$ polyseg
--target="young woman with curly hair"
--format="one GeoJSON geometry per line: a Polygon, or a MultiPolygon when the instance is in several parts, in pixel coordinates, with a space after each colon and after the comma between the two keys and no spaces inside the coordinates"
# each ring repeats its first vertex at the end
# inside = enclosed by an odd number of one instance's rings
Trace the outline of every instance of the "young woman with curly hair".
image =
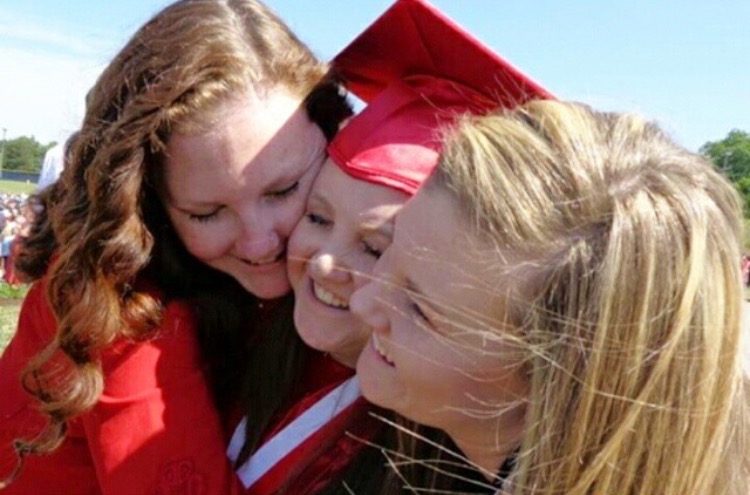
{"type": "Polygon", "coordinates": [[[36,197],[39,212],[18,265],[35,282],[22,307],[18,331],[0,360],[0,462],[6,493],[228,493],[238,486],[225,452],[226,442],[213,400],[222,405],[243,395],[257,409],[255,428],[262,431],[272,413],[283,404],[289,384],[274,382],[276,374],[289,380],[285,367],[299,365],[278,357],[301,347],[289,346],[290,336],[253,346],[251,336],[287,326],[291,316],[285,257],[287,237],[303,212],[306,195],[324,159],[327,140],[350,110],[328,71],[270,10],[255,0],[183,0],[170,5],[142,26],[104,71],[86,97],[86,113],[81,128],[66,144],[66,167],[59,181],[36,197]],[[260,387],[242,384],[243,376],[258,376],[257,369],[272,376],[260,387]],[[212,393],[205,375],[202,350],[209,359],[212,393]]]}
{"type": "Polygon", "coordinates": [[[596,112],[582,105],[537,100],[512,111],[463,119],[447,140],[435,173],[396,218],[394,242],[377,262],[372,280],[351,297],[351,307],[371,328],[374,335],[356,363],[364,395],[374,403],[446,432],[460,449],[452,461],[483,473],[486,492],[519,495],[641,495],[690,494],[741,495],[749,493],[748,378],[743,370],[741,318],[743,299],[739,262],[742,232],[742,203],[732,185],[709,162],[673,143],[658,127],[634,116],[596,112]]]}

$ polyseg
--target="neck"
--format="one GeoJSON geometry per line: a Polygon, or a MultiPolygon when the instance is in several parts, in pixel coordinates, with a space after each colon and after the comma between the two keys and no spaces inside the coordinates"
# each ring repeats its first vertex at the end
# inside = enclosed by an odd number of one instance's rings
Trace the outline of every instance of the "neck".
{"type": "Polygon", "coordinates": [[[282,298],[272,299],[263,299],[257,298],[256,307],[259,313],[264,313],[271,312],[280,305],[281,301],[283,301],[283,296],[282,298]]]}
{"type": "Polygon", "coordinates": [[[478,468],[488,481],[496,481],[498,472],[503,464],[508,458],[519,446],[523,437],[523,410],[499,417],[486,420],[471,419],[451,431],[446,431],[470,463],[478,468]]]}
{"type": "Polygon", "coordinates": [[[269,318],[274,318],[277,313],[284,305],[287,296],[283,296],[275,299],[264,299],[256,298],[255,305],[255,310],[257,317],[262,319],[269,318]]]}
{"type": "Polygon", "coordinates": [[[330,357],[342,365],[352,369],[356,368],[357,358],[345,353],[341,354],[335,353],[330,353],[330,357]]]}

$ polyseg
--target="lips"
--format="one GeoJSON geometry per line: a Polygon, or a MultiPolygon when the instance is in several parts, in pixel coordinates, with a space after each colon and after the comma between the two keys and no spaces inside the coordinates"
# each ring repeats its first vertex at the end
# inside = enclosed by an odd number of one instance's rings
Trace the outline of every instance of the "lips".
{"type": "Polygon", "coordinates": [[[377,334],[373,333],[371,338],[374,349],[379,356],[387,363],[391,366],[394,366],[394,362],[387,350],[382,344],[378,338],[377,334]]]}
{"type": "Polygon", "coordinates": [[[348,300],[342,298],[324,288],[319,284],[312,281],[313,292],[318,301],[326,305],[337,309],[348,310],[349,308],[348,300]]]}
{"type": "Polygon", "coordinates": [[[284,250],[276,255],[269,257],[255,260],[251,259],[242,259],[243,263],[253,266],[261,266],[270,265],[275,263],[283,259],[286,255],[286,251],[284,250]]]}

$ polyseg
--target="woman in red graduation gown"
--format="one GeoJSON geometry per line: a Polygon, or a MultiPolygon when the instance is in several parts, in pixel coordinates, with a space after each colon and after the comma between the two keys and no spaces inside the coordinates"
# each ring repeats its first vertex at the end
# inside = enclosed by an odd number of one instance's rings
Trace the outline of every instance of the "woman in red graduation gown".
{"type": "MultiPolygon", "coordinates": [[[[289,241],[288,270],[295,297],[294,320],[265,334],[274,338],[249,345],[255,365],[264,361],[265,370],[257,367],[248,375],[247,412],[233,432],[228,452],[249,495],[401,492],[403,482],[378,449],[367,448],[367,443],[394,447],[394,432],[370,414],[372,407],[362,400],[353,368],[370,332],[349,311],[349,296],[367,280],[378,257],[390,244],[395,216],[437,164],[441,130],[463,114],[482,113],[500,106],[511,106],[533,97],[549,97],[547,93],[422,1],[399,0],[334,59],[333,66],[354,93],[368,103],[367,108],[347,122],[328,147],[329,157],[311,189],[304,215],[289,241]],[[273,380],[282,387],[282,376],[288,377],[288,399],[268,416],[268,426],[258,435],[258,404],[267,405],[259,391],[264,381],[273,380]],[[300,343],[279,345],[289,337],[293,322],[301,339],[314,350],[291,351],[300,343]]],[[[416,487],[434,483],[434,470],[418,470],[407,477],[416,487]]],[[[414,452],[415,458],[439,458],[439,452],[414,452]]]]}
{"type": "Polygon", "coordinates": [[[206,293],[240,292],[249,306],[259,297],[275,299],[289,292],[285,265],[286,239],[302,213],[309,188],[323,161],[327,133],[349,112],[336,86],[327,80],[327,69],[272,13],[256,0],[182,0],[164,9],[138,31],[105,70],[87,96],[85,117],[79,132],[67,143],[66,167],[59,181],[36,198],[40,211],[19,259],[19,268],[36,281],[23,305],[17,332],[0,360],[0,477],[8,494],[64,493],[69,494],[216,494],[237,492],[241,487],[225,455],[226,441],[205,374],[191,302],[206,293]]]}

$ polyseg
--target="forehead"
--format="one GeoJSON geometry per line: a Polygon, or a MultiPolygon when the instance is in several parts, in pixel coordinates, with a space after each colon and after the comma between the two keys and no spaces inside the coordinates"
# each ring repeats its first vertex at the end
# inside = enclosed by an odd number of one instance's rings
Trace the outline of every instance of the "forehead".
{"type": "Polygon", "coordinates": [[[336,211],[338,222],[341,217],[349,217],[351,221],[359,224],[384,220],[391,220],[409,198],[407,194],[388,187],[357,179],[347,174],[328,157],[315,181],[310,196],[311,205],[315,206],[316,201],[336,211]]]}
{"type": "Polygon", "coordinates": [[[397,232],[398,248],[405,254],[411,257],[416,257],[420,253],[429,253],[429,258],[442,260],[463,257],[464,250],[461,248],[469,245],[466,235],[469,234],[452,199],[442,192],[423,188],[403,209],[397,221],[397,232]]]}
{"type": "Polygon", "coordinates": [[[396,221],[395,239],[392,247],[395,269],[404,279],[408,279],[427,297],[446,304],[482,312],[495,303],[497,297],[502,295],[503,281],[496,268],[502,263],[502,256],[494,247],[471,231],[453,199],[443,192],[423,189],[403,208],[396,221]]]}
{"type": "Polygon", "coordinates": [[[262,98],[255,96],[233,99],[224,103],[213,115],[210,125],[193,132],[177,130],[169,137],[164,169],[166,181],[170,191],[198,191],[207,185],[230,188],[242,183],[261,185],[270,180],[297,172],[323,153],[325,140],[317,126],[308,119],[299,99],[281,91],[265,93],[262,98]]]}

